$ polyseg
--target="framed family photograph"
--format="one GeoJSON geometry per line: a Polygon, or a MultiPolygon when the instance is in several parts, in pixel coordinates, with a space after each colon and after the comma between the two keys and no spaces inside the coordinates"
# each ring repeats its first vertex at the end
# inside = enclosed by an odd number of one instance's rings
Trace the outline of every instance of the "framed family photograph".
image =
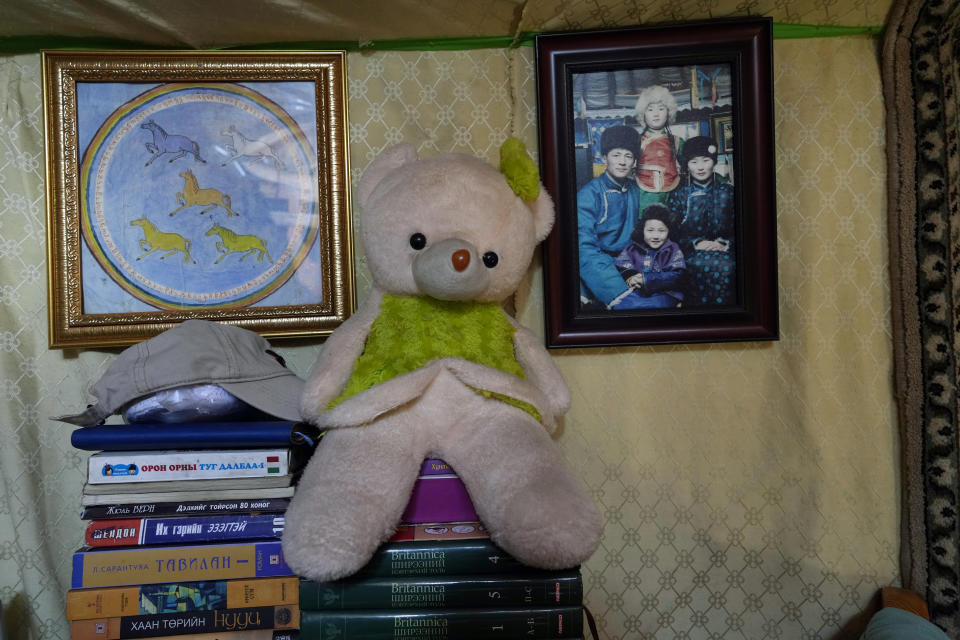
{"type": "Polygon", "coordinates": [[[49,336],[51,348],[119,346],[149,338],[188,318],[227,321],[270,337],[304,337],[328,334],[352,313],[355,302],[350,214],[344,52],[111,52],[45,51],[43,55],[46,152],[49,336]]]}
{"type": "Polygon", "coordinates": [[[772,22],[765,17],[625,29],[547,34],[535,37],[541,174],[557,208],[557,222],[544,247],[544,288],[548,347],[574,347],[758,340],[777,340],[778,330],[772,64],[772,22]]]}

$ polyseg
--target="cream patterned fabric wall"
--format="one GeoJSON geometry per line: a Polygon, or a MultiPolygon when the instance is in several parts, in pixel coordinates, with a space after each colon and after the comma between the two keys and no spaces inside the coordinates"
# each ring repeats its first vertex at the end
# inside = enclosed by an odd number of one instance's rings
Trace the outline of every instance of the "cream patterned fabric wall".
{"type": "MultiPolygon", "coordinates": [[[[573,390],[573,404],[559,441],[567,458],[589,486],[605,513],[606,529],[601,549],[584,567],[588,602],[606,639],[667,638],[708,639],[827,638],[882,585],[897,582],[898,490],[888,311],[881,92],[873,39],[848,38],[776,42],[775,67],[781,316],[781,342],[559,351],[554,355],[573,390]]],[[[62,611],[72,552],[83,538],[78,505],[85,456],[69,448],[69,428],[47,418],[84,406],[86,385],[100,375],[115,351],[47,351],[44,233],[42,114],[39,55],[0,58],[0,449],[0,596],[7,633],[13,638],[69,638],[62,611]]],[[[424,155],[443,150],[471,151],[492,160],[503,137],[514,133],[536,149],[536,118],[532,50],[353,54],[348,57],[351,155],[355,179],[381,147],[402,140],[419,142],[424,155]]],[[[536,330],[542,327],[540,270],[535,268],[516,299],[519,318],[536,330]]],[[[279,349],[296,372],[305,375],[321,346],[283,346],[279,349]]],[[[356,263],[361,298],[370,284],[362,254],[356,263]]]]}
{"type": "MultiPolygon", "coordinates": [[[[898,524],[897,455],[891,388],[884,198],[883,113],[878,80],[871,39],[778,41],[775,46],[775,103],[781,339],[776,343],[571,351],[555,358],[574,391],[573,407],[566,420],[563,447],[605,509],[607,523],[602,550],[587,565],[590,604],[601,614],[607,638],[828,638],[882,585],[897,581],[898,524]]],[[[530,323],[540,316],[539,291],[532,291],[521,318],[530,323]]]]}

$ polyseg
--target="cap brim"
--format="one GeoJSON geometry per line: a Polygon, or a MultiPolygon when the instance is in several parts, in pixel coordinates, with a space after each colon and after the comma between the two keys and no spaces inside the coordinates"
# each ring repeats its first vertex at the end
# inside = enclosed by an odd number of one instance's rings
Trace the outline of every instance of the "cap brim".
{"type": "Polygon", "coordinates": [[[77,414],[69,414],[51,417],[51,419],[84,427],[96,425],[102,422],[111,414],[104,411],[102,406],[99,404],[89,406],[85,411],[77,414]]]}
{"type": "Polygon", "coordinates": [[[304,382],[291,372],[290,374],[264,379],[239,382],[215,382],[220,386],[239,399],[268,414],[285,420],[296,421],[303,420],[300,411],[300,403],[304,382]]]}

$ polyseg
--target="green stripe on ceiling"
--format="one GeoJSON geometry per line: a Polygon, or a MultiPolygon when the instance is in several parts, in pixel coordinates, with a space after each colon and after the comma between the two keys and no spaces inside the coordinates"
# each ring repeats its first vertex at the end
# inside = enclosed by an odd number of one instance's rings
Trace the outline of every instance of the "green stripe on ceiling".
{"type": "Polygon", "coordinates": [[[879,36],[883,31],[883,26],[842,26],[820,25],[806,25],[783,23],[774,23],[773,32],[774,39],[826,38],[860,36],[866,35],[871,36],[879,36]]]}

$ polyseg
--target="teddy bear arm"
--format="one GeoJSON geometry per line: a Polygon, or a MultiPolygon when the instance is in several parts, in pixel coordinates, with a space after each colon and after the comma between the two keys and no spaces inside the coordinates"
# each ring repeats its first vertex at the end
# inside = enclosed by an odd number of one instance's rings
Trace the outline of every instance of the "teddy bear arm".
{"type": "Polygon", "coordinates": [[[550,410],[555,417],[562,416],[570,407],[570,393],[569,389],[546,349],[542,345],[534,334],[524,327],[515,324],[514,345],[516,357],[531,384],[540,390],[550,404],[550,410]]]}
{"type": "Polygon", "coordinates": [[[301,401],[301,413],[308,418],[315,419],[327,409],[327,404],[342,391],[349,379],[356,361],[362,353],[372,324],[379,312],[380,296],[371,294],[359,310],[335,330],[327,340],[315,363],[305,386],[301,401]]]}

